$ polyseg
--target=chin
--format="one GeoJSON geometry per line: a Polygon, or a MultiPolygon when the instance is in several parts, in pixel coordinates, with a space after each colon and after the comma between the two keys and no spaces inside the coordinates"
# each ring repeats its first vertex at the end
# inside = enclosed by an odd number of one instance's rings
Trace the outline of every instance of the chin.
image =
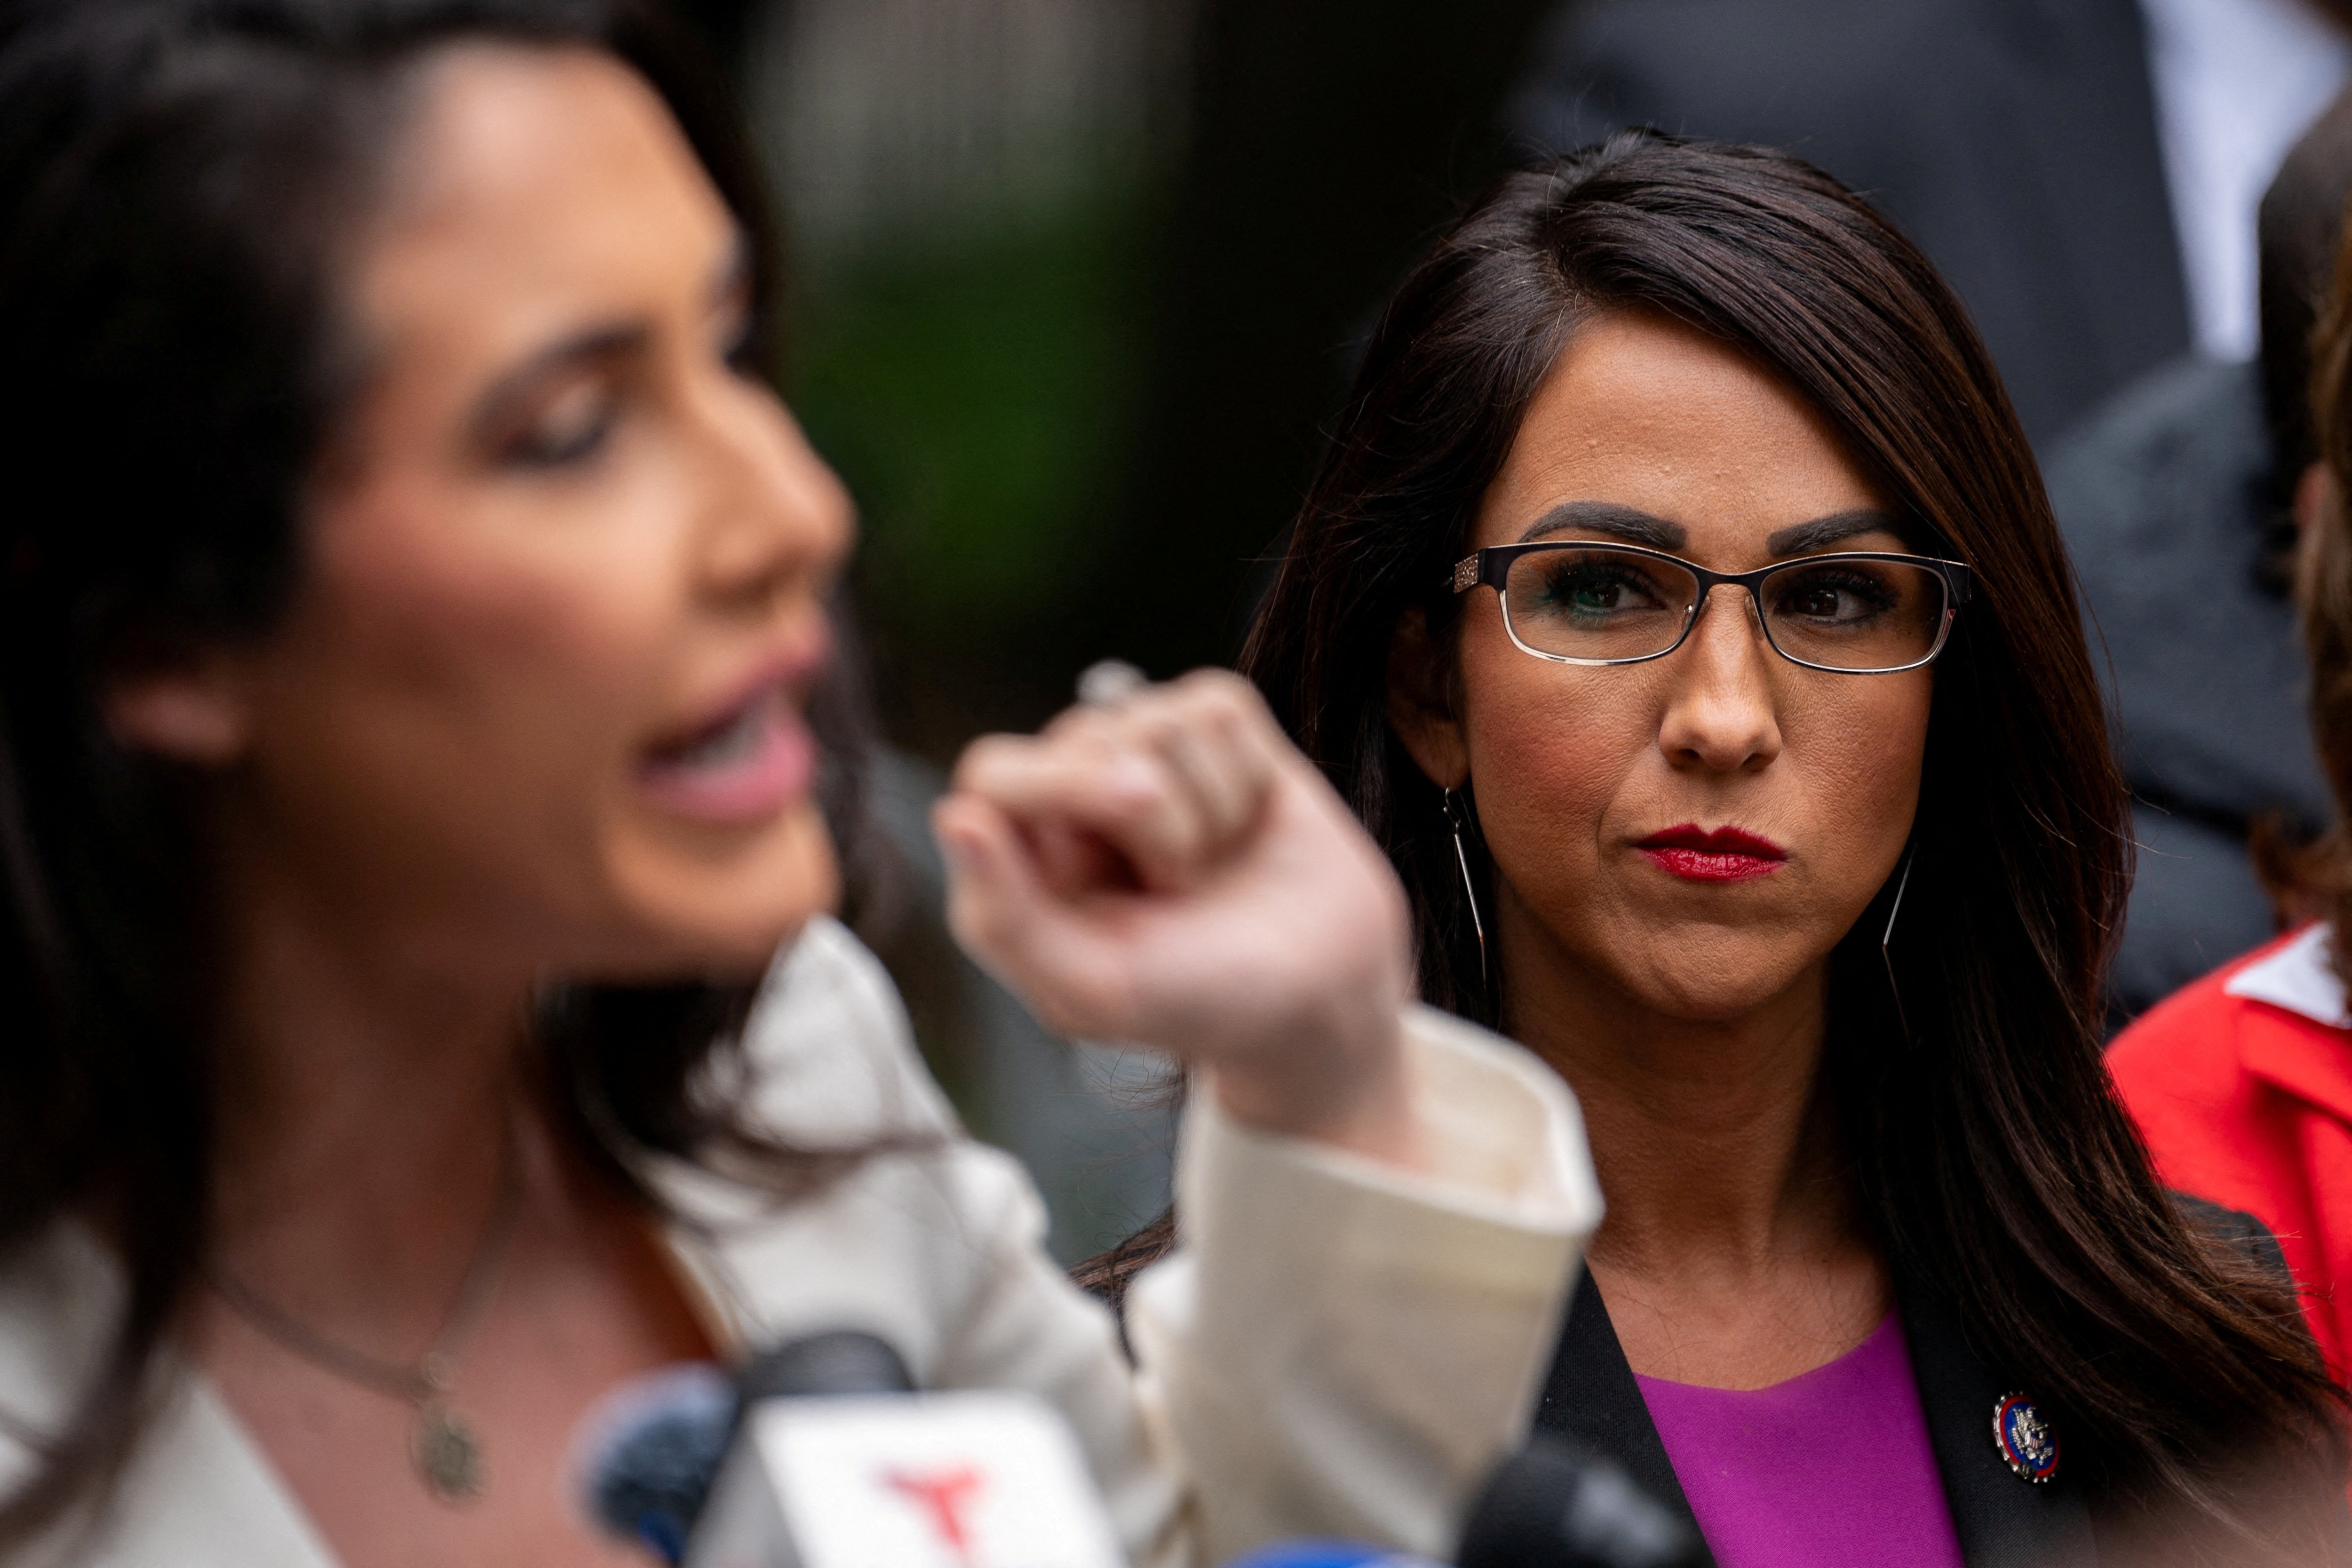
{"type": "Polygon", "coordinates": [[[635,936],[626,953],[616,953],[612,978],[639,981],[697,979],[733,982],[755,978],[768,968],[778,950],[798,936],[810,921],[838,907],[841,877],[832,841],[815,807],[807,805],[758,834],[733,844],[681,844],[667,836],[628,846],[614,855],[613,888],[635,936]]]}
{"type": "Polygon", "coordinates": [[[1745,942],[1709,942],[1702,939],[1663,944],[1671,957],[1662,963],[1644,963],[1627,977],[1644,1005],[1667,1016],[1695,1023],[1725,1023],[1746,1016],[1785,994],[1812,966],[1805,955],[1774,952],[1738,951],[1745,942]]]}

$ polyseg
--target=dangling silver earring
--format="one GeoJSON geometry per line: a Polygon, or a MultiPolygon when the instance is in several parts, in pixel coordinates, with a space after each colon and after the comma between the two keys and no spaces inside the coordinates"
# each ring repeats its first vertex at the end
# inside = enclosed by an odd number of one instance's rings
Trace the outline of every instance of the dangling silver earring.
{"type": "Polygon", "coordinates": [[[1881,942],[1881,953],[1906,1044],[1909,1042],[1911,1036],[1889,948],[1916,853],[1916,842],[1906,846],[1897,881],[1897,886],[1881,942]]]}
{"type": "Polygon", "coordinates": [[[1452,837],[1465,897],[1480,952],[1482,987],[1491,994],[1492,986],[1487,944],[1479,910],[1477,898],[1468,865],[1464,836],[1468,825],[1457,793],[1453,787],[1442,790],[1442,808],[1452,837]]]}

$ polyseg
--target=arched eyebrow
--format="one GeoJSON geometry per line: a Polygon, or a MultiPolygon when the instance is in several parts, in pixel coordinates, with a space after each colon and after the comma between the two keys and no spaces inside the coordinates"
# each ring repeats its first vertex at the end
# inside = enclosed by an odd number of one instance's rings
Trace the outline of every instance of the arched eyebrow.
{"type": "Polygon", "coordinates": [[[1766,553],[1773,559],[1805,553],[1871,532],[1887,532],[1903,539],[1903,531],[1896,517],[1874,509],[1853,509],[1784,528],[1767,536],[1766,553]]]}
{"type": "MultiPolygon", "coordinates": [[[[1671,552],[1682,550],[1687,543],[1688,533],[1682,526],[1631,507],[1611,502],[1578,501],[1562,504],[1544,513],[1520,535],[1521,542],[1530,542],[1555,533],[1572,531],[1596,533],[1649,548],[1671,552]]],[[[1863,508],[1831,514],[1774,531],[1766,541],[1767,556],[1776,558],[1804,553],[1864,534],[1885,531],[1903,538],[1903,531],[1895,516],[1875,509],[1863,508]]]]}
{"type": "MultiPolygon", "coordinates": [[[[655,335],[651,324],[643,321],[624,320],[593,325],[559,339],[534,353],[495,381],[477,400],[468,423],[478,435],[494,430],[509,411],[546,378],[581,365],[613,362],[646,353],[655,335]]],[[[723,308],[750,291],[754,261],[748,238],[738,231],[712,273],[707,295],[712,308],[723,308]]]]}
{"type": "Polygon", "coordinates": [[[1531,542],[1549,534],[1571,530],[1598,533],[1652,549],[1673,552],[1684,548],[1687,542],[1687,531],[1680,526],[1628,506],[1607,502],[1580,501],[1564,503],[1544,513],[1521,534],[1520,542],[1531,542]]]}

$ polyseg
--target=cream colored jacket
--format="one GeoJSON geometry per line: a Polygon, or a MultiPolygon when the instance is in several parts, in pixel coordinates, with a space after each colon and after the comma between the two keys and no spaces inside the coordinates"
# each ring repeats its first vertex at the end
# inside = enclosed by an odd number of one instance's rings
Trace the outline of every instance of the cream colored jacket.
{"type": "MultiPolygon", "coordinates": [[[[1416,1100],[1435,1152],[1434,1175],[1417,1179],[1320,1147],[1251,1134],[1196,1101],[1179,1145],[1183,1247],[1136,1281],[1129,1322],[1140,1371],[1129,1367],[1107,1312],[1070,1285],[1043,1248],[1044,1207],[1011,1157],[963,1137],[914,1049],[903,1008],[879,964],[839,924],[822,920],[779,962],[750,1029],[751,1081],[710,1089],[749,1096],[775,1131],[825,1143],[891,1131],[948,1135],[930,1152],[874,1158],[822,1196],[781,1207],[682,1163],[647,1173],[685,1217],[667,1237],[721,1344],[750,1345],[844,1326],[873,1331],[900,1350],[923,1387],[1007,1386],[1035,1390],[1068,1417],[1139,1564],[1213,1563],[1268,1538],[1312,1532],[1372,1539],[1443,1555],[1470,1488],[1524,1433],[1581,1244],[1601,1212],[1576,1108],[1559,1080],[1514,1047],[1440,1014],[1416,1009],[1408,1022],[1416,1100]]],[[[334,1558],[235,1415],[199,1371],[173,1369],[172,1398],[101,1515],[15,1562],[115,1568],[332,1568],[334,1558]]],[[[18,1433],[53,1422],[101,1344],[121,1290],[114,1263],[86,1231],[70,1226],[0,1273],[0,1415],[18,1433]]],[[[0,1460],[20,1476],[27,1455],[0,1437],[0,1460]]]]}

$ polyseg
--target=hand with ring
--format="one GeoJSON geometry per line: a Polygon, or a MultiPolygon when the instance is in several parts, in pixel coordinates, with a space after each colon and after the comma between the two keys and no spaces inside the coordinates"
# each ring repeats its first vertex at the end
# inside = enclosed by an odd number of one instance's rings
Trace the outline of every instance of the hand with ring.
{"type": "Polygon", "coordinates": [[[1418,1161],[1402,1045],[1402,1010],[1412,990],[1406,900],[1391,868],[1321,774],[1288,742],[1252,685],[1230,672],[1205,669],[1160,686],[1097,667],[1082,701],[1034,737],[986,736],[968,748],[932,820],[951,870],[948,917],[958,940],[1052,1028],[1070,1037],[1126,1040],[1165,1050],[1202,1070],[1228,1115],[1263,1131],[1311,1138],[1398,1164],[1418,1161]]]}

